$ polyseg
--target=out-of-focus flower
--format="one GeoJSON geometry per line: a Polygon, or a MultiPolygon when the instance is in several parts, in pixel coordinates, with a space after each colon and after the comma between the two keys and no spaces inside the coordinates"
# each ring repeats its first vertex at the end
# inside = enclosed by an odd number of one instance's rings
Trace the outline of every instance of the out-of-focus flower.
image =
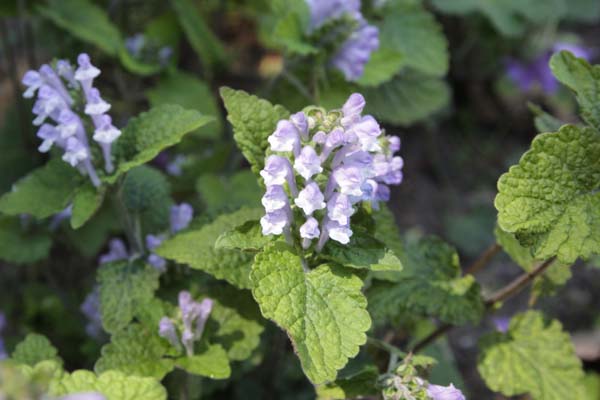
{"type": "Polygon", "coordinates": [[[432,400],[465,400],[465,397],[460,390],[455,387],[452,383],[448,386],[444,386],[434,385],[430,384],[427,388],[427,393],[432,400]]]}
{"type": "Polygon", "coordinates": [[[121,135],[121,131],[114,126],[110,117],[107,113],[111,105],[102,99],[97,88],[93,87],[93,80],[100,74],[100,70],[92,64],[88,55],[83,53],[78,56],[78,67],[76,71],[67,60],[58,60],[54,69],[45,63],[38,71],[32,70],[26,72],[22,80],[26,87],[24,97],[31,98],[38,94],[32,110],[36,117],[33,122],[37,126],[41,125],[37,135],[43,141],[39,148],[39,152],[47,152],[55,145],[64,151],[62,159],[89,176],[95,187],[101,184],[94,165],[88,135],[82,118],[90,118],[94,127],[93,139],[102,150],[106,172],[111,173],[114,169],[112,162],[111,144],[121,135]],[[82,106],[84,113],[79,116],[75,106],[82,106]],[[84,98],[84,104],[75,104],[75,99],[84,98]],[[46,123],[48,119],[52,120],[56,125],[46,123]]]}
{"type": "Polygon", "coordinates": [[[6,317],[4,313],[0,312],[0,360],[5,359],[9,356],[8,355],[4,346],[4,343],[1,335],[4,330],[6,326],[6,317]]]}
{"type": "Polygon", "coordinates": [[[95,392],[84,392],[86,393],[81,393],[71,394],[60,398],[60,400],[106,400],[105,396],[99,393],[95,392]]]}
{"type": "Polygon", "coordinates": [[[510,317],[499,316],[498,317],[494,317],[493,316],[492,321],[497,331],[504,333],[508,331],[509,326],[510,322],[510,317]]]}
{"type": "Polygon", "coordinates": [[[337,20],[343,17],[347,17],[355,23],[354,29],[340,46],[330,61],[332,65],[341,71],[347,80],[352,81],[359,79],[363,75],[365,66],[368,62],[372,53],[379,48],[379,29],[375,26],[369,25],[360,12],[361,4],[360,0],[306,0],[309,7],[311,16],[310,27],[311,32],[318,29],[327,22],[333,20],[337,20]]]}
{"type": "Polygon", "coordinates": [[[182,325],[180,332],[180,337],[178,337],[175,323],[169,317],[163,317],[159,323],[159,335],[165,338],[175,347],[179,349],[181,343],[185,349],[188,356],[194,355],[194,345],[196,341],[200,340],[204,331],[204,328],[213,307],[213,301],[207,298],[200,302],[194,301],[190,293],[186,291],[179,292],[179,307],[182,325]]]}
{"type": "Polygon", "coordinates": [[[190,204],[186,203],[180,203],[182,204],[172,206],[170,213],[170,227],[172,233],[176,233],[188,227],[193,217],[193,209],[190,204]]]}
{"type": "Polygon", "coordinates": [[[357,203],[366,202],[377,208],[378,202],[389,200],[389,185],[399,184],[402,180],[403,158],[393,155],[400,147],[400,138],[385,136],[374,117],[361,115],[366,102],[360,94],[351,95],[341,109],[329,112],[319,108],[310,108],[305,112],[296,113],[288,120],[279,121],[276,129],[269,139],[272,154],[266,160],[264,169],[260,173],[267,188],[262,200],[266,213],[261,219],[262,232],[266,235],[284,235],[288,241],[293,240],[292,229],[298,228],[302,245],[305,249],[311,246],[314,239],[318,239],[316,250],[320,251],[329,238],[347,245],[352,235],[350,219],[356,210],[357,203]],[[293,218],[298,208],[304,217],[297,221],[293,218]]]}
{"type": "Polygon", "coordinates": [[[101,337],[103,332],[100,310],[99,288],[95,287],[86,297],[83,303],[81,304],[80,309],[88,321],[85,327],[86,333],[91,337],[97,339],[101,337]]]}
{"type": "Polygon", "coordinates": [[[120,239],[116,238],[109,241],[109,250],[107,253],[103,254],[99,257],[99,263],[102,264],[127,259],[129,256],[127,249],[124,242],[120,239]]]}
{"type": "Polygon", "coordinates": [[[577,57],[582,58],[589,61],[592,55],[590,50],[582,46],[563,42],[559,42],[553,45],[551,50],[543,53],[529,62],[524,61],[511,58],[507,59],[505,63],[507,76],[523,91],[529,91],[538,85],[546,94],[553,94],[559,88],[559,84],[552,73],[548,64],[553,53],[565,50],[570,52],[577,57]]]}

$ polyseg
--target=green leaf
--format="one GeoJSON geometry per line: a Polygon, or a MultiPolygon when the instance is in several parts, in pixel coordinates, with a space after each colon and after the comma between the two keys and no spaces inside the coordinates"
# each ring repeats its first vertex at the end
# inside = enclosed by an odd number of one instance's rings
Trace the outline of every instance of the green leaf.
{"type": "Polygon", "coordinates": [[[16,182],[11,191],[0,197],[0,212],[11,215],[29,214],[37,218],[46,218],[63,210],[71,200],[82,181],[82,177],[76,169],[59,159],[55,159],[50,161],[45,165],[30,172],[27,176],[16,182]]]}
{"type": "Polygon", "coordinates": [[[290,114],[285,108],[279,105],[274,106],[266,100],[257,97],[240,90],[235,90],[225,87],[221,87],[220,93],[228,113],[227,119],[232,124],[234,132],[234,138],[241,151],[250,164],[253,172],[257,174],[264,166],[265,153],[268,147],[268,143],[267,139],[273,132],[279,120],[288,118],[290,114]]]}
{"type": "Polygon", "coordinates": [[[77,229],[83,226],[91,218],[92,218],[101,206],[103,202],[105,193],[105,189],[97,189],[89,183],[87,183],[80,187],[75,193],[73,200],[73,207],[70,221],[72,229],[77,229]]]}
{"type": "Polygon", "coordinates": [[[197,111],[185,109],[177,105],[170,105],[166,104],[154,108],[131,119],[124,129],[122,135],[117,142],[114,149],[114,153],[119,160],[116,172],[106,178],[108,182],[114,183],[118,177],[132,168],[143,164],[153,159],[163,150],[178,143],[187,133],[191,132],[212,121],[213,117],[203,115],[197,111]]]}
{"type": "Polygon", "coordinates": [[[11,356],[11,359],[19,363],[34,367],[37,363],[48,360],[57,362],[60,365],[62,365],[62,360],[58,355],[58,351],[45,336],[33,333],[27,335],[25,339],[16,346],[14,351],[11,356]]]}
{"type": "Polygon", "coordinates": [[[249,358],[260,343],[260,336],[264,329],[263,320],[257,306],[249,292],[236,289],[230,286],[221,286],[211,288],[209,295],[215,301],[206,327],[205,334],[212,342],[222,345],[225,350],[229,359],[235,361],[241,361],[249,358]]]}
{"type": "Polygon", "coordinates": [[[123,203],[131,215],[140,219],[146,232],[160,231],[165,229],[168,225],[170,210],[172,204],[169,182],[162,172],[146,165],[142,165],[131,169],[127,174],[122,184],[120,196],[123,203]]]}
{"type": "Polygon", "coordinates": [[[484,336],[480,342],[480,353],[478,363],[478,371],[490,389],[511,396],[529,393],[533,400],[559,400],[568,399],[579,400],[584,398],[582,389],[583,373],[580,360],[576,356],[568,333],[564,332],[560,323],[555,320],[545,321],[541,313],[534,311],[529,311],[512,318],[508,332],[504,333],[497,332],[484,336]]]}
{"type": "Polygon", "coordinates": [[[78,370],[71,373],[67,373],[51,385],[50,394],[54,396],[62,396],[70,394],[90,392],[98,392],[105,396],[107,400],[167,400],[167,393],[164,387],[155,379],[146,377],[128,376],[121,372],[117,371],[107,371],[97,376],[93,372],[84,370],[78,370]]]}
{"type": "Polygon", "coordinates": [[[289,52],[293,54],[306,55],[317,53],[318,49],[306,41],[306,35],[307,29],[310,19],[310,12],[308,6],[305,2],[293,2],[286,4],[285,10],[281,10],[286,14],[279,17],[272,33],[267,39],[271,39],[283,47],[289,52]]]}
{"type": "Polygon", "coordinates": [[[236,249],[255,252],[259,251],[274,240],[273,236],[266,236],[262,234],[262,229],[258,220],[251,220],[226,232],[222,233],[217,239],[214,245],[215,249],[236,249]]]}
{"type": "Polygon", "coordinates": [[[376,383],[379,376],[379,372],[375,366],[366,366],[359,370],[344,374],[340,373],[340,376],[334,382],[323,385],[316,388],[317,394],[317,398],[321,400],[347,399],[362,398],[377,395],[376,383]]]}
{"type": "Polygon", "coordinates": [[[450,99],[450,91],[448,86],[443,80],[413,73],[408,73],[397,76],[391,80],[375,88],[365,88],[364,93],[367,103],[367,112],[372,114],[388,122],[404,126],[408,125],[425,118],[447,106],[450,99]]]}
{"type": "Polygon", "coordinates": [[[94,44],[110,55],[116,55],[122,46],[122,38],[120,33],[116,26],[112,23],[104,10],[88,0],[49,0],[46,6],[40,6],[38,9],[41,15],[49,19],[58,26],[68,31],[76,37],[84,41],[94,44]]]}
{"type": "Polygon", "coordinates": [[[23,228],[20,219],[17,217],[0,216],[0,260],[16,264],[27,264],[36,262],[44,259],[48,257],[52,244],[52,240],[49,234],[45,232],[28,231],[23,228]]]}
{"type": "Polygon", "coordinates": [[[139,261],[135,262],[121,261],[102,265],[98,272],[98,280],[100,287],[100,309],[103,325],[106,331],[114,333],[124,328],[133,318],[139,308],[145,303],[151,300],[155,291],[159,286],[159,272],[154,268],[139,261]]]}
{"type": "Polygon", "coordinates": [[[188,357],[181,357],[176,360],[176,365],[181,368],[194,375],[205,376],[214,379],[227,379],[231,374],[231,370],[226,352],[221,345],[211,345],[199,354],[188,357]]]}
{"type": "Polygon", "coordinates": [[[377,86],[390,80],[398,73],[405,64],[405,55],[396,50],[380,47],[377,51],[373,52],[370,57],[368,62],[365,67],[363,74],[357,82],[361,85],[366,86],[377,86]]]}
{"type": "Polygon", "coordinates": [[[600,374],[593,372],[587,372],[584,379],[585,395],[584,400],[597,400],[600,396],[600,374]]]}
{"type": "Polygon", "coordinates": [[[165,258],[188,265],[192,268],[202,270],[212,275],[218,279],[223,279],[239,288],[251,288],[249,275],[252,256],[237,250],[219,250],[214,248],[215,242],[219,235],[249,220],[258,218],[263,214],[263,210],[258,208],[254,209],[243,208],[233,213],[221,215],[212,222],[198,229],[191,229],[178,234],[162,243],[160,247],[156,249],[156,253],[165,258]]]}
{"type": "Polygon", "coordinates": [[[143,76],[148,76],[156,74],[164,68],[163,66],[157,63],[148,63],[140,60],[134,57],[124,45],[118,50],[118,55],[122,65],[129,71],[135,74],[143,76]]]}
{"type": "Polygon", "coordinates": [[[589,23],[596,22],[600,19],[600,3],[595,0],[569,0],[567,9],[566,10],[567,13],[566,18],[578,22],[585,22],[589,23]]]}
{"type": "Polygon", "coordinates": [[[110,370],[117,370],[129,375],[153,377],[160,380],[169,372],[174,368],[174,360],[162,357],[168,352],[169,348],[158,335],[158,323],[154,330],[150,331],[139,324],[133,324],[111,336],[111,342],[103,346],[101,352],[101,356],[95,364],[95,372],[100,373],[110,370]]]}
{"type": "MultiPolygon", "coordinates": [[[[176,104],[190,110],[195,110],[200,112],[205,115],[212,115],[216,116],[220,114],[215,98],[210,88],[205,82],[190,74],[180,71],[173,71],[159,81],[157,85],[146,92],[148,98],[152,107],[156,107],[166,104],[176,104]]],[[[203,137],[214,138],[218,137],[222,129],[221,118],[216,118],[214,122],[200,128],[198,131],[203,137]]]]}
{"type": "Polygon", "coordinates": [[[600,129],[600,65],[591,65],[585,60],[577,57],[566,51],[562,51],[552,56],[550,60],[550,68],[557,79],[576,93],[577,100],[581,108],[581,113],[584,120],[597,129],[600,129]]]}
{"type": "Polygon", "coordinates": [[[353,357],[357,354],[360,346],[366,342],[365,332],[369,329],[371,323],[369,315],[366,310],[367,302],[361,291],[363,283],[361,279],[353,275],[349,270],[324,264],[306,273],[304,273],[301,260],[287,244],[276,242],[257,255],[252,270],[253,294],[260,307],[263,316],[272,320],[287,331],[307,377],[315,384],[319,384],[334,380],[338,371],[353,357]]]}
{"type": "Polygon", "coordinates": [[[434,6],[445,13],[463,15],[476,12],[480,13],[490,20],[494,27],[501,33],[506,36],[517,36],[523,34],[528,26],[528,23],[544,24],[550,21],[556,21],[562,17],[567,10],[566,3],[562,0],[505,0],[501,1],[493,0],[454,0],[450,1],[442,0],[433,0],[434,6]]]}
{"type": "Polygon", "coordinates": [[[448,44],[441,27],[436,21],[433,15],[424,9],[420,2],[397,2],[392,6],[387,8],[383,19],[379,25],[381,46],[382,51],[391,50],[397,52],[402,62],[401,67],[407,67],[427,75],[440,77],[446,74],[449,63],[448,44]]]}
{"type": "Polygon", "coordinates": [[[207,213],[212,214],[219,212],[230,211],[234,211],[243,206],[252,207],[261,207],[261,198],[264,192],[257,183],[256,177],[250,170],[243,170],[229,177],[224,177],[213,174],[204,174],[199,177],[196,183],[196,189],[200,194],[201,198],[205,204],[207,213]]]}
{"type": "Polygon", "coordinates": [[[402,263],[394,253],[385,244],[366,233],[359,230],[355,230],[348,244],[344,245],[332,240],[328,241],[321,254],[321,258],[352,268],[365,269],[369,269],[373,271],[398,271],[402,270],[402,263]]]}
{"type": "Polygon", "coordinates": [[[456,250],[436,237],[427,237],[417,241],[406,243],[404,253],[401,257],[403,270],[399,272],[386,274],[387,278],[395,280],[392,282],[375,282],[368,291],[369,305],[369,310],[376,321],[391,319],[402,313],[416,313],[427,316],[434,316],[445,322],[459,325],[471,322],[477,322],[481,317],[484,308],[480,293],[479,285],[471,275],[461,277],[461,271],[456,250]]]}
{"type": "Polygon", "coordinates": [[[198,10],[191,0],[171,0],[171,4],[187,37],[192,47],[196,52],[202,62],[207,64],[209,67],[215,64],[223,63],[225,58],[225,52],[219,40],[210,29],[202,16],[200,15],[198,10]]]}
{"type": "Polygon", "coordinates": [[[555,132],[559,130],[561,126],[565,124],[564,122],[547,113],[540,107],[532,103],[527,103],[530,110],[534,115],[534,123],[539,133],[551,132],[555,132]]]}
{"type": "Polygon", "coordinates": [[[515,234],[521,244],[533,247],[535,259],[546,259],[556,255],[561,262],[571,264],[579,257],[586,258],[598,253],[600,246],[600,165],[598,161],[600,154],[600,134],[595,130],[566,125],[556,133],[539,134],[533,141],[531,149],[524,154],[518,165],[512,166],[498,181],[498,194],[495,200],[495,205],[498,210],[498,223],[503,230],[515,234]]]}

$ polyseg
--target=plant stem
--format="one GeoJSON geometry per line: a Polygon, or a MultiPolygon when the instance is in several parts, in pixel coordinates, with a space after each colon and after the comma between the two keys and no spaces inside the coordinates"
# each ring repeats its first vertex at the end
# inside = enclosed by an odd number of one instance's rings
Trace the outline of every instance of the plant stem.
{"type": "Polygon", "coordinates": [[[480,270],[487,265],[496,254],[500,252],[501,246],[496,243],[494,243],[487,248],[465,271],[465,274],[474,274],[480,270]]]}
{"type": "MultiPolygon", "coordinates": [[[[523,289],[535,278],[543,273],[548,268],[552,265],[556,258],[557,257],[553,257],[540,264],[532,270],[520,276],[498,291],[484,301],[485,306],[488,311],[493,310],[496,304],[505,300],[520,292],[523,289]]],[[[453,328],[453,324],[444,323],[414,346],[411,352],[415,353],[423,349],[435,341],[441,336],[449,331],[453,328]]]]}

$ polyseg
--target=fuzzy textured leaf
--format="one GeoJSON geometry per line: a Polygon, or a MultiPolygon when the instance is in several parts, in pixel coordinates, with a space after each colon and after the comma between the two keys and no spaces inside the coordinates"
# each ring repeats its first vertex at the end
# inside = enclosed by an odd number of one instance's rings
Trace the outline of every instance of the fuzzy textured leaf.
{"type": "Polygon", "coordinates": [[[154,331],[150,331],[139,324],[133,324],[124,329],[112,335],[110,343],[104,345],[101,351],[101,356],[95,364],[95,372],[100,373],[110,370],[117,370],[129,375],[152,377],[160,380],[175,367],[172,359],[167,358],[163,358],[169,349],[167,344],[157,335],[158,327],[154,331]]]}
{"type": "Polygon", "coordinates": [[[415,242],[408,242],[405,246],[405,251],[401,258],[404,269],[400,272],[385,274],[387,278],[395,282],[375,282],[368,292],[369,309],[375,320],[394,319],[398,313],[416,313],[428,316],[435,316],[446,322],[454,324],[464,324],[470,322],[477,322],[480,318],[484,308],[480,292],[479,286],[473,277],[469,275],[462,277],[456,250],[436,237],[427,237],[415,242]]]}
{"type": "Polygon", "coordinates": [[[114,149],[114,153],[119,161],[116,172],[106,178],[112,184],[120,175],[134,167],[146,163],[158,155],[160,151],[176,144],[188,133],[214,120],[213,116],[206,116],[195,110],[187,110],[178,105],[164,104],[142,113],[131,119],[125,128],[114,149]]]}
{"type": "Polygon", "coordinates": [[[73,229],[77,229],[83,226],[96,212],[101,206],[104,199],[105,191],[104,189],[97,190],[91,183],[87,183],[80,187],[74,195],[72,213],[70,221],[71,226],[73,229]]]}
{"type": "Polygon", "coordinates": [[[125,327],[133,318],[139,308],[145,303],[152,299],[155,291],[159,286],[159,273],[156,269],[141,262],[120,261],[103,265],[98,271],[98,282],[100,286],[100,309],[104,328],[111,333],[117,332],[125,327]]]}
{"type": "Polygon", "coordinates": [[[181,368],[194,375],[205,376],[214,379],[227,379],[231,374],[231,370],[226,352],[221,345],[211,345],[200,353],[189,357],[181,357],[176,360],[176,365],[181,368]]]}
{"type": "Polygon", "coordinates": [[[498,223],[503,230],[516,234],[517,239],[524,245],[533,247],[533,256],[537,259],[546,259],[556,255],[561,262],[570,264],[579,257],[586,258],[598,253],[600,248],[600,143],[600,133],[594,130],[565,124],[558,132],[538,135],[532,143],[531,149],[524,154],[518,165],[512,166],[498,181],[498,194],[495,200],[495,205],[498,210],[498,223]]]}
{"type": "Polygon", "coordinates": [[[260,251],[265,246],[274,240],[274,236],[267,236],[262,234],[262,229],[258,220],[251,220],[220,235],[215,242],[215,249],[237,249],[247,251],[260,251]]]}
{"type": "Polygon", "coordinates": [[[234,138],[238,146],[252,167],[252,171],[257,174],[264,166],[264,160],[265,152],[268,147],[268,143],[267,139],[273,132],[279,120],[288,118],[290,114],[285,108],[279,105],[273,105],[268,101],[249,94],[243,91],[224,87],[219,91],[223,100],[228,113],[227,119],[232,124],[234,132],[234,138]]]}
{"type": "Polygon", "coordinates": [[[259,305],[263,316],[272,320],[287,331],[307,377],[316,384],[334,380],[338,370],[345,366],[349,359],[357,354],[360,346],[366,342],[366,332],[372,323],[366,310],[367,302],[361,291],[363,281],[346,269],[324,264],[306,273],[303,270],[301,260],[287,244],[276,242],[257,255],[252,270],[253,294],[259,305]]]}
{"type": "Polygon", "coordinates": [[[52,383],[50,390],[50,394],[54,396],[64,396],[70,394],[90,392],[98,392],[105,396],[107,400],[167,400],[167,394],[165,388],[155,379],[146,377],[128,376],[119,371],[108,371],[96,376],[92,371],[78,370],[71,373],[66,373],[58,380],[52,383]]]}
{"type": "Polygon", "coordinates": [[[178,234],[163,243],[156,251],[158,255],[177,262],[188,265],[192,268],[202,270],[212,275],[218,279],[223,279],[239,288],[250,288],[250,264],[253,256],[237,250],[219,250],[214,247],[216,239],[223,233],[249,220],[259,218],[263,213],[263,209],[243,208],[233,213],[221,215],[212,222],[197,229],[192,229],[178,234]]]}
{"type": "Polygon", "coordinates": [[[9,215],[29,214],[37,218],[46,218],[63,210],[72,198],[83,181],[83,177],[75,169],[60,159],[53,159],[43,166],[34,170],[14,184],[11,191],[0,197],[0,212],[9,215]]]}
{"type": "Polygon", "coordinates": [[[591,65],[584,59],[575,57],[574,55],[566,51],[562,51],[552,56],[550,63],[550,68],[557,79],[576,93],[577,100],[581,108],[581,112],[583,119],[595,128],[600,130],[600,65],[591,65]]]}
{"type": "Polygon", "coordinates": [[[25,339],[17,345],[11,356],[11,359],[21,364],[25,364],[33,367],[39,362],[48,360],[57,362],[58,364],[62,365],[62,361],[58,354],[57,350],[44,335],[31,333],[27,335],[25,339]]]}
{"type": "Polygon", "coordinates": [[[566,399],[581,400],[585,398],[582,388],[584,375],[582,369],[581,362],[575,354],[569,334],[563,331],[560,323],[556,320],[545,321],[543,315],[536,311],[529,311],[512,318],[508,332],[504,333],[497,332],[486,335],[480,340],[480,353],[478,363],[478,370],[488,386],[493,390],[511,396],[529,393],[533,400],[561,400],[566,399]]]}
{"type": "Polygon", "coordinates": [[[343,245],[335,241],[329,240],[320,255],[323,259],[335,262],[344,266],[352,268],[367,269],[374,271],[398,271],[402,270],[402,264],[400,260],[384,243],[362,231],[356,230],[347,245],[343,245]]]}

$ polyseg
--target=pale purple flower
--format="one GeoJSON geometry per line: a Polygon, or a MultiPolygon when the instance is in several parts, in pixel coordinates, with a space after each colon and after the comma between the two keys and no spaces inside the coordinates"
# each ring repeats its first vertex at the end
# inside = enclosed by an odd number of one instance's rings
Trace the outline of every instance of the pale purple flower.
{"type": "Polygon", "coordinates": [[[89,57],[86,53],[83,53],[78,56],[77,61],[79,66],[75,72],[74,79],[83,83],[88,81],[91,86],[91,81],[95,78],[100,75],[100,70],[90,63],[92,62],[89,57]]]}
{"type": "Polygon", "coordinates": [[[54,230],[59,227],[59,226],[64,220],[69,219],[72,215],[72,211],[73,205],[69,204],[66,208],[59,212],[54,215],[49,225],[49,230],[54,230]]]}
{"type": "Polygon", "coordinates": [[[354,32],[350,36],[332,59],[331,63],[342,72],[348,81],[353,81],[357,80],[363,75],[365,67],[369,60],[372,52],[376,51],[379,47],[379,31],[377,27],[369,25],[365,21],[361,19],[359,28],[354,32]]]}
{"type": "Polygon", "coordinates": [[[299,228],[300,236],[303,240],[302,246],[306,250],[310,245],[313,239],[318,238],[320,234],[319,223],[314,217],[309,217],[303,225],[299,228]]]}
{"type": "Polygon", "coordinates": [[[147,258],[147,260],[148,264],[155,268],[155,269],[161,273],[162,273],[166,272],[167,268],[167,260],[161,257],[156,254],[152,253],[147,258]]]}
{"type": "Polygon", "coordinates": [[[172,320],[167,317],[163,317],[159,322],[159,335],[169,341],[172,346],[179,349],[181,347],[176,328],[172,320]]]}
{"type": "Polygon", "coordinates": [[[41,87],[44,82],[39,72],[34,70],[28,70],[22,78],[22,82],[27,88],[23,95],[24,98],[32,98],[37,90],[41,87]]]}
{"type": "Polygon", "coordinates": [[[278,235],[282,234],[285,228],[289,226],[291,222],[290,217],[288,210],[280,209],[272,212],[268,212],[262,217],[260,221],[263,235],[278,235]]]}
{"type": "Polygon", "coordinates": [[[165,169],[168,174],[172,176],[181,176],[183,172],[183,167],[186,162],[186,156],[182,155],[183,154],[179,154],[175,156],[175,158],[166,165],[165,169]]]}
{"type": "Polygon", "coordinates": [[[313,136],[312,141],[316,144],[325,144],[327,139],[327,134],[323,131],[319,131],[313,136]]]}
{"type": "Polygon", "coordinates": [[[310,14],[311,30],[317,29],[329,20],[338,19],[346,14],[353,16],[356,16],[360,11],[360,0],[306,0],[310,10],[310,14]]]}
{"type": "Polygon", "coordinates": [[[53,126],[48,124],[44,124],[39,127],[37,134],[37,138],[38,137],[43,140],[41,144],[38,148],[39,151],[43,153],[48,152],[56,141],[60,139],[60,134],[57,129],[53,126]]]}
{"type": "MultiPolygon", "coordinates": [[[[0,360],[2,360],[8,358],[8,355],[4,346],[4,343],[2,338],[0,335],[0,360]]],[[[6,326],[6,317],[4,313],[0,312],[0,333],[1,335],[6,326]]]]}
{"type": "Polygon", "coordinates": [[[182,204],[172,206],[170,212],[170,227],[173,234],[187,228],[192,220],[194,211],[191,205],[187,203],[180,203],[182,204]]]}
{"type": "Polygon", "coordinates": [[[56,64],[56,71],[58,75],[66,80],[71,88],[77,88],[77,81],[75,80],[73,67],[72,67],[71,63],[66,60],[58,60],[56,64]]]}
{"type": "Polygon", "coordinates": [[[362,190],[361,188],[364,181],[365,180],[362,172],[359,168],[352,166],[342,166],[333,171],[333,177],[335,181],[339,187],[342,194],[356,196],[362,196],[362,190]]]}
{"type": "Polygon", "coordinates": [[[499,316],[497,317],[492,318],[492,321],[497,331],[504,333],[508,331],[509,326],[511,318],[503,316],[499,316]]]}
{"type": "Polygon", "coordinates": [[[92,87],[86,95],[86,99],[87,103],[85,107],[85,113],[92,116],[99,115],[106,113],[112,106],[101,98],[99,90],[96,88],[92,87]]]}
{"type": "Polygon", "coordinates": [[[354,209],[349,199],[345,194],[335,193],[327,203],[327,215],[330,220],[338,222],[341,225],[349,225],[350,221],[350,217],[354,214],[354,209]]]}
{"type": "Polygon", "coordinates": [[[66,89],[59,76],[49,65],[43,64],[39,70],[40,75],[44,81],[46,83],[52,87],[61,97],[66,104],[70,105],[74,102],[66,89]]]}
{"type": "Polygon", "coordinates": [[[582,58],[589,62],[592,57],[592,52],[590,49],[577,44],[564,42],[556,42],[552,48],[553,52],[567,51],[573,54],[575,57],[582,58]]]}
{"type": "Polygon", "coordinates": [[[361,118],[362,119],[350,127],[349,133],[356,135],[357,138],[362,150],[372,152],[380,151],[381,147],[378,140],[381,133],[381,128],[375,119],[372,116],[368,115],[361,118]]]}
{"type": "Polygon", "coordinates": [[[358,93],[352,93],[349,97],[345,103],[342,108],[343,117],[341,121],[342,126],[346,127],[351,125],[359,121],[361,117],[362,112],[366,104],[364,97],[358,93]]]}
{"type": "Polygon", "coordinates": [[[283,185],[286,181],[293,195],[297,193],[297,189],[291,165],[289,160],[281,156],[271,155],[266,160],[264,169],[260,171],[260,174],[263,178],[266,186],[277,185],[283,185]]]}
{"type": "Polygon", "coordinates": [[[165,66],[169,61],[173,54],[173,49],[169,46],[163,46],[158,52],[158,59],[161,66],[165,66]]]}
{"type": "Polygon", "coordinates": [[[145,35],[138,33],[125,39],[125,46],[128,52],[133,56],[137,58],[141,56],[141,53],[146,43],[145,35]]]}
{"type": "Polygon", "coordinates": [[[452,383],[448,386],[442,386],[430,384],[427,388],[427,393],[432,400],[465,400],[465,397],[460,390],[455,387],[452,383]]]}
{"type": "Polygon", "coordinates": [[[103,114],[99,116],[99,123],[94,132],[93,139],[97,142],[105,144],[109,144],[113,143],[116,139],[120,137],[122,132],[113,125],[111,117],[107,114],[103,114]]]}
{"type": "Polygon", "coordinates": [[[155,249],[160,246],[165,239],[165,237],[161,235],[159,235],[147,234],[145,240],[147,249],[151,251],[155,249]]]}
{"type": "Polygon", "coordinates": [[[312,146],[304,146],[298,156],[295,160],[294,164],[294,168],[305,180],[309,180],[312,176],[319,173],[323,171],[323,169],[321,166],[321,160],[312,146]]]}
{"type": "Polygon", "coordinates": [[[100,303],[99,288],[96,286],[86,297],[84,301],[80,306],[80,310],[88,320],[85,327],[86,333],[91,337],[97,339],[101,337],[103,332],[101,315],[100,310],[100,303]]]}
{"type": "Polygon", "coordinates": [[[127,249],[124,242],[120,239],[116,238],[109,241],[109,251],[99,257],[99,263],[102,264],[127,259],[129,256],[127,249]]]}
{"type": "Polygon", "coordinates": [[[66,139],[77,134],[78,131],[81,127],[81,121],[77,115],[69,109],[65,107],[60,113],[57,120],[58,124],[56,127],[57,130],[60,134],[61,139],[66,139]]]}
{"type": "Polygon", "coordinates": [[[268,138],[272,150],[280,152],[289,152],[293,151],[296,155],[300,145],[300,140],[299,131],[293,123],[287,120],[280,120],[277,124],[276,129],[268,138]]]}
{"type": "Polygon", "coordinates": [[[309,125],[308,120],[306,116],[303,112],[298,112],[290,116],[290,120],[296,128],[302,139],[306,139],[308,136],[309,125]]]}
{"type": "Polygon", "coordinates": [[[392,153],[394,153],[400,150],[401,146],[401,142],[399,137],[397,136],[389,136],[388,138],[389,144],[389,148],[392,153]]]}
{"type": "Polygon", "coordinates": [[[62,157],[63,160],[67,162],[73,167],[77,166],[81,162],[85,160],[89,157],[89,153],[85,145],[82,144],[77,138],[73,137],[69,137],[66,142],[65,151],[62,157]]]}
{"type": "Polygon", "coordinates": [[[312,215],[314,211],[323,209],[326,207],[326,203],[324,201],[324,196],[318,186],[316,182],[309,182],[299,193],[297,198],[294,201],[296,205],[302,209],[307,216],[312,215]]]}
{"type": "Polygon", "coordinates": [[[343,244],[348,244],[353,233],[349,225],[340,224],[336,221],[327,221],[325,225],[325,229],[327,232],[328,237],[339,242],[343,244]]]}
{"type": "Polygon", "coordinates": [[[267,213],[282,209],[288,205],[288,198],[287,194],[284,189],[282,185],[272,185],[267,187],[267,189],[261,200],[262,204],[264,207],[267,213]]]}
{"type": "Polygon", "coordinates": [[[193,300],[189,292],[183,290],[179,295],[179,305],[184,328],[181,336],[181,340],[186,350],[187,355],[189,356],[193,355],[194,347],[194,342],[200,339],[204,330],[204,327],[213,307],[213,301],[207,298],[199,303],[193,300]]]}

